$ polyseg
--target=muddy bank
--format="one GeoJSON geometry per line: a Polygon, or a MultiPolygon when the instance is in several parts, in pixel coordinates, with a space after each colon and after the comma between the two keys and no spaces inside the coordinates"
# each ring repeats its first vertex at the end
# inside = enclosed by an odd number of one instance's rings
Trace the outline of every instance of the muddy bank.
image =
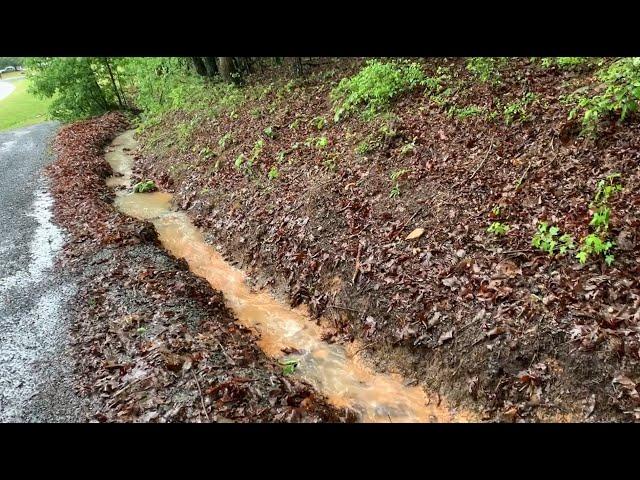
{"type": "MultiPolygon", "coordinates": [[[[273,85],[227,114],[193,123],[186,112],[173,112],[144,132],[139,177],[153,177],[175,194],[175,199],[228,258],[252,273],[255,284],[279,291],[295,305],[304,303],[333,330],[326,338],[345,343],[357,338],[368,347],[362,353],[383,368],[395,370],[457,403],[477,410],[486,419],[510,421],[630,421],[639,416],[636,387],[640,374],[638,257],[639,214],[638,123],[609,127],[595,143],[577,136],[576,126],[566,121],[569,108],[557,99],[592,80],[590,71],[574,72],[546,69],[523,59],[503,68],[500,87],[472,83],[462,61],[447,64],[461,82],[454,100],[461,107],[495,108],[496,98],[514,101],[530,90],[539,99],[530,106],[528,120],[509,124],[479,117],[455,118],[418,91],[400,99],[387,117],[368,122],[355,117],[339,124],[315,122],[318,117],[333,118],[329,92],[342,76],[357,70],[357,62],[334,62],[295,84],[273,72],[251,78],[248,89],[273,85]],[[612,234],[618,245],[615,264],[609,269],[596,260],[581,266],[571,257],[552,258],[530,247],[537,220],[546,220],[579,237],[588,233],[589,206],[597,181],[612,172],[622,172],[624,191],[613,200],[612,234]],[[254,153],[258,139],[263,142],[250,175],[233,165],[238,156],[254,153]],[[486,229],[494,220],[511,225],[504,238],[488,234],[486,229]],[[392,197],[391,172],[407,169],[399,184],[401,195],[392,197]],[[406,238],[417,227],[425,231],[413,240],[406,238]],[[275,165],[279,174],[273,180],[266,175],[275,165]],[[317,148],[319,137],[326,137],[325,147],[317,148]],[[193,126],[185,136],[183,125],[193,126]]],[[[440,64],[438,60],[423,67],[432,74],[440,64]]]]}
{"type": "Polygon", "coordinates": [[[114,195],[104,181],[113,173],[104,158],[104,147],[129,124],[119,113],[101,117],[62,128],[54,146],[59,158],[49,170],[53,186],[55,218],[72,236],[64,248],[63,266],[78,278],[79,289],[73,297],[73,334],[77,389],[92,405],[91,419],[95,421],[125,421],[304,422],[349,420],[349,414],[331,407],[307,385],[282,373],[282,367],[267,359],[257,346],[251,333],[235,323],[221,296],[204,281],[190,273],[185,263],[170,256],[159,247],[153,226],[118,213],[112,206],[114,195]]]}

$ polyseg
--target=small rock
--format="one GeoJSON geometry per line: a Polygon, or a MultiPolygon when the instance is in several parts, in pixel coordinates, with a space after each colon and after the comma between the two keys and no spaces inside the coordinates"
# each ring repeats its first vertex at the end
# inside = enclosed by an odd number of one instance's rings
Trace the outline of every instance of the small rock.
{"type": "Polygon", "coordinates": [[[460,249],[456,251],[456,256],[459,258],[463,258],[465,256],[466,252],[464,249],[460,249]]]}
{"type": "Polygon", "coordinates": [[[406,238],[406,240],[411,240],[419,238],[424,234],[425,230],[422,228],[415,228],[406,238]]]}

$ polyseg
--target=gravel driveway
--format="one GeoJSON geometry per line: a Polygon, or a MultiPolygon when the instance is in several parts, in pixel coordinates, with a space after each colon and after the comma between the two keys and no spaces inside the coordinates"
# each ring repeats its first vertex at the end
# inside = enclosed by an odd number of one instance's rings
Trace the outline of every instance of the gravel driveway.
{"type": "Polygon", "coordinates": [[[65,304],[76,289],[73,283],[53,270],[54,258],[63,246],[63,233],[52,221],[51,202],[42,173],[42,168],[53,160],[50,144],[58,127],[57,122],[48,122],[0,134],[0,222],[2,229],[0,240],[0,422],[65,422],[85,420],[83,404],[74,393],[71,385],[72,367],[69,353],[68,320],[65,315],[65,304]]]}

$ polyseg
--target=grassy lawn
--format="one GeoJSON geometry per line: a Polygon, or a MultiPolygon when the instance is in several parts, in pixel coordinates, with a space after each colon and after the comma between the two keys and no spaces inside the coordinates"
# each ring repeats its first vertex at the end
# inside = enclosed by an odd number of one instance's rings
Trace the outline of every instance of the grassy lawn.
{"type": "Polygon", "coordinates": [[[24,76],[26,72],[22,71],[14,71],[16,72],[11,72],[3,73],[1,76],[0,80],[6,80],[17,77],[24,76]]]}
{"type": "Polygon", "coordinates": [[[15,89],[11,94],[0,101],[0,131],[17,128],[39,123],[47,119],[47,114],[48,100],[40,100],[27,92],[27,80],[18,80],[14,82],[15,89]]]}

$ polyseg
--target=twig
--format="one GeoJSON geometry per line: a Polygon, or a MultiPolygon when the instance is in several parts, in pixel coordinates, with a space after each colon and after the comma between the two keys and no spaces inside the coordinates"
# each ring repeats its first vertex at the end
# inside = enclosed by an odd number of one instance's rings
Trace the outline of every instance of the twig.
{"type": "Polygon", "coordinates": [[[472,174],[467,180],[463,180],[455,184],[454,187],[456,187],[464,183],[467,183],[473,179],[476,174],[484,164],[488,158],[491,151],[493,147],[493,142],[492,142],[484,158],[476,168],[472,174]]]}
{"type": "Polygon", "coordinates": [[[236,364],[235,360],[229,356],[224,348],[220,342],[216,340],[216,342],[218,346],[224,355],[231,364],[234,365],[236,364]]]}
{"type": "Polygon", "coordinates": [[[192,369],[191,372],[196,382],[200,397],[202,407],[206,417],[209,422],[210,422],[210,418],[207,411],[205,406],[202,391],[199,382],[195,373],[192,369]]]}
{"type": "Polygon", "coordinates": [[[347,307],[331,304],[330,303],[329,307],[342,310],[351,311],[357,313],[362,313],[362,311],[354,309],[347,307]]]}
{"type": "Polygon", "coordinates": [[[359,271],[360,265],[361,244],[359,242],[358,249],[356,258],[356,262],[353,276],[352,280],[352,284],[355,284],[359,271]]]}
{"type": "Polygon", "coordinates": [[[353,356],[355,357],[356,355],[362,351],[363,351],[368,347],[374,344],[376,342],[369,342],[359,349],[354,352],[353,356]]]}
{"type": "Polygon", "coordinates": [[[107,408],[110,408],[114,406],[118,401],[117,397],[129,388],[143,380],[147,379],[149,377],[142,377],[133,381],[128,384],[113,395],[114,399],[107,405],[107,408]]]}
{"type": "Polygon", "coordinates": [[[488,158],[491,151],[493,147],[493,142],[492,142],[484,158],[478,166],[474,171],[467,181],[468,182],[472,179],[484,164],[488,158]]]}

